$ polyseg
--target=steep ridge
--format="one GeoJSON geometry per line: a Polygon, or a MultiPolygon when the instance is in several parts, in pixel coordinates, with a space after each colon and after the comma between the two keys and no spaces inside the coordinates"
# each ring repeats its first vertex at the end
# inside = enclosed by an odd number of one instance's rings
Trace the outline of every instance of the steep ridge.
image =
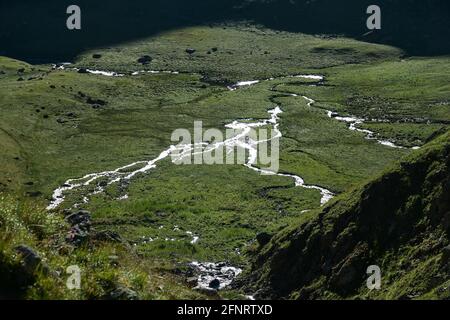
{"type": "Polygon", "coordinates": [[[269,243],[258,248],[253,258],[252,270],[239,283],[250,293],[255,293],[255,298],[287,298],[302,299],[355,298],[386,299],[449,298],[450,260],[450,133],[447,132],[420,150],[415,152],[378,177],[364,185],[338,197],[309,220],[286,229],[273,237],[269,243]],[[381,268],[382,282],[381,290],[370,291],[366,286],[367,268],[372,265],[377,265],[381,268]]]}

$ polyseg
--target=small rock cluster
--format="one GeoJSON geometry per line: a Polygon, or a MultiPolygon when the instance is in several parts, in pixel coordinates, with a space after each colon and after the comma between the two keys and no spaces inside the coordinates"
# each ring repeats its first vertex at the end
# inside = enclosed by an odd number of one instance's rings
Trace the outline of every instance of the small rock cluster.
{"type": "Polygon", "coordinates": [[[69,214],[66,218],[67,222],[72,226],[69,232],[66,237],[66,242],[76,247],[81,245],[86,242],[89,236],[91,229],[91,214],[87,211],[81,210],[74,213],[69,214]]]}

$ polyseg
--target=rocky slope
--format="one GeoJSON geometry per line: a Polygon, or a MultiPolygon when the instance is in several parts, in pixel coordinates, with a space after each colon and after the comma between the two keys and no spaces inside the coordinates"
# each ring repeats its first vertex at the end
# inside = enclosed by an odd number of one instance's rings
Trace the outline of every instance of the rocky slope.
{"type": "Polygon", "coordinates": [[[308,221],[287,229],[274,236],[269,243],[256,249],[252,270],[244,281],[244,287],[250,292],[257,292],[256,298],[283,298],[306,299],[348,298],[395,299],[432,298],[446,299],[450,298],[450,242],[450,133],[446,133],[372,181],[341,196],[308,221]],[[366,286],[367,268],[371,265],[379,265],[383,276],[381,290],[369,291],[366,286]]]}

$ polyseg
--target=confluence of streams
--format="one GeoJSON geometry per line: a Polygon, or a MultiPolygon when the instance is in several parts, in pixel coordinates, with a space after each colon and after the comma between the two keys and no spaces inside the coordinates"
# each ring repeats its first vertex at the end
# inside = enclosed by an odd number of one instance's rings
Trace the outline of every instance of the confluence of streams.
{"type": "MultiPolygon", "coordinates": [[[[248,151],[249,155],[244,165],[248,168],[265,175],[277,175],[294,179],[296,187],[318,190],[321,194],[321,206],[333,198],[334,194],[327,189],[317,186],[305,184],[304,180],[299,176],[291,174],[278,173],[258,168],[256,164],[258,156],[258,144],[281,138],[282,134],[279,128],[279,116],[283,111],[280,106],[276,107],[268,111],[270,118],[253,122],[241,122],[237,120],[225,126],[238,132],[235,136],[224,141],[211,144],[205,143],[172,145],[162,152],[154,159],[147,161],[137,161],[114,170],[88,174],[81,178],[69,179],[60,187],[53,192],[52,200],[46,210],[54,210],[64,202],[67,193],[87,187],[101,179],[108,179],[102,185],[97,184],[94,190],[82,196],[82,203],[88,203],[90,196],[101,193],[111,184],[123,182],[127,182],[140,173],[146,173],[155,168],[157,163],[171,156],[173,164],[181,161],[186,157],[194,155],[198,147],[206,148],[199,153],[211,152],[224,147],[230,150],[238,147],[248,151]],[[271,125],[275,136],[268,140],[255,140],[247,136],[252,129],[271,125]]],[[[327,111],[328,117],[351,124],[348,129],[366,133],[366,139],[375,139],[372,131],[357,129],[357,125],[363,123],[363,119],[348,117],[338,117],[331,111],[327,111]]],[[[262,81],[259,80],[243,81],[228,87],[229,91],[234,91],[242,87],[254,85],[262,81]]],[[[87,73],[115,77],[121,77],[126,75],[113,72],[86,69],[87,73]]],[[[324,76],[314,75],[295,75],[281,78],[295,77],[316,80],[320,83],[324,80],[324,76]]],[[[389,147],[402,148],[388,141],[377,140],[377,142],[389,147]]],[[[140,72],[132,72],[132,76],[144,73],[160,73],[160,71],[144,71],[140,72]]],[[[310,108],[315,101],[303,95],[310,108]]],[[[52,66],[54,69],[65,70],[66,64],[52,66]]],[[[297,94],[286,94],[297,98],[297,94]]],[[[81,203],[76,203],[73,207],[78,207],[81,203]]],[[[172,74],[178,74],[178,72],[165,72],[172,74]]],[[[270,81],[275,79],[271,78],[263,81],[270,81]]],[[[126,199],[126,195],[118,199],[126,199]]]]}

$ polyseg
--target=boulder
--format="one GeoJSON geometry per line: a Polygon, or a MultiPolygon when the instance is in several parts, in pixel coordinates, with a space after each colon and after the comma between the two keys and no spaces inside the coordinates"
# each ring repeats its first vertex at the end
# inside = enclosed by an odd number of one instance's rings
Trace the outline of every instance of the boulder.
{"type": "Polygon", "coordinates": [[[193,276],[195,277],[190,277],[186,279],[187,284],[191,287],[196,287],[198,284],[198,277],[193,276]]]}
{"type": "Polygon", "coordinates": [[[188,48],[187,50],[186,48],[186,53],[190,54],[191,55],[195,53],[196,51],[196,50],[192,48],[188,48]]]}
{"type": "Polygon", "coordinates": [[[106,187],[108,184],[108,182],[106,181],[101,181],[97,184],[101,187],[106,187]]]}
{"type": "Polygon", "coordinates": [[[72,227],[66,237],[66,242],[76,247],[80,246],[88,240],[89,236],[89,230],[78,225],[73,227],[72,227]]]}
{"type": "Polygon", "coordinates": [[[218,279],[213,279],[209,284],[209,288],[211,288],[217,290],[220,288],[220,280],[218,279]]]}
{"type": "Polygon", "coordinates": [[[23,260],[23,265],[26,271],[31,273],[35,272],[40,267],[43,272],[48,273],[49,269],[47,265],[43,263],[41,257],[31,248],[25,245],[20,245],[15,248],[15,250],[22,256],[23,260]]]}
{"type": "Polygon", "coordinates": [[[91,219],[91,215],[89,211],[81,210],[80,211],[73,213],[67,216],[66,219],[69,223],[73,226],[81,224],[89,224],[91,219]]]}
{"type": "Polygon", "coordinates": [[[99,59],[103,56],[100,54],[93,54],[92,58],[93,57],[95,59],[99,59]]]}
{"type": "Polygon", "coordinates": [[[153,60],[151,56],[147,55],[145,55],[141,57],[137,60],[137,62],[142,64],[145,65],[149,64],[152,60],[153,60]]]}
{"type": "Polygon", "coordinates": [[[72,227],[68,233],[66,237],[66,242],[70,244],[75,246],[79,246],[88,240],[90,235],[91,221],[91,216],[90,212],[83,210],[79,211],[66,216],[66,220],[72,227]]]}

